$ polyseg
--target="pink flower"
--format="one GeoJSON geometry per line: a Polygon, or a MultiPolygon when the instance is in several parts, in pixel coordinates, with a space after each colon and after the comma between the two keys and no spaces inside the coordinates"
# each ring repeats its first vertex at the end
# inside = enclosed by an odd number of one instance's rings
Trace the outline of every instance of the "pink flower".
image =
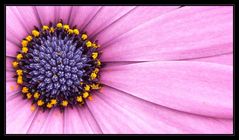
{"type": "Polygon", "coordinates": [[[78,133],[117,134],[128,133],[193,134],[205,133],[210,134],[233,134],[233,126],[232,68],[233,37],[233,14],[233,6],[194,6],[190,7],[164,6],[110,6],[106,7],[94,6],[77,6],[73,7],[65,6],[7,6],[6,11],[6,115],[6,134],[21,133],[78,133]],[[101,83],[105,85],[101,90],[93,95],[93,101],[87,101],[84,107],[66,108],[62,114],[58,108],[43,112],[38,109],[30,110],[31,102],[22,99],[20,86],[16,85],[15,71],[12,67],[12,63],[20,49],[22,39],[32,32],[35,26],[40,27],[50,22],[56,22],[60,19],[88,33],[89,38],[98,40],[101,47],[102,55],[100,59],[106,65],[101,70],[101,83]]]}

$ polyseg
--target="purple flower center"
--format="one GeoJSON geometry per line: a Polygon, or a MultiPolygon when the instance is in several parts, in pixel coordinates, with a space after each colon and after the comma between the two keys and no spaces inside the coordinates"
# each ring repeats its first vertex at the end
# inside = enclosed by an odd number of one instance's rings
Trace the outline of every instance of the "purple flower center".
{"type": "Polygon", "coordinates": [[[66,106],[82,105],[87,98],[91,99],[91,95],[92,91],[100,89],[99,78],[99,71],[101,64],[100,60],[98,58],[98,43],[87,40],[87,33],[81,33],[75,28],[71,29],[69,25],[64,25],[62,21],[53,26],[51,22],[49,26],[43,26],[41,30],[37,28],[31,32],[33,36],[27,37],[22,42],[22,52],[19,52],[15,67],[17,70],[17,83],[22,86],[22,94],[25,99],[31,99],[33,104],[35,103],[44,110],[56,107],[59,107],[63,110],[66,106]]]}

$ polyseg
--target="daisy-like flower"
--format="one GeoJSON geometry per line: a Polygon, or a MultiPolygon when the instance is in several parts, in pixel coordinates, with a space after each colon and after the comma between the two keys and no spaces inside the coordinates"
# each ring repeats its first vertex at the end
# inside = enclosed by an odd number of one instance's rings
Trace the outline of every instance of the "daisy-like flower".
{"type": "Polygon", "coordinates": [[[73,6],[6,6],[6,134],[20,133],[35,134],[42,133],[69,134],[73,133],[80,134],[84,133],[109,134],[139,133],[178,134],[199,134],[204,133],[213,134],[217,133],[229,134],[233,133],[232,63],[233,41],[233,6],[189,6],[183,7],[171,6],[73,6]]]}

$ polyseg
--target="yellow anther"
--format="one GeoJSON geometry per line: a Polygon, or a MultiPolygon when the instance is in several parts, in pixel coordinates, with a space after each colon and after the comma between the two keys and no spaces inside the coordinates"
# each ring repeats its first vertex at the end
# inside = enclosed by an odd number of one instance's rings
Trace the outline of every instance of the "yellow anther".
{"type": "Polygon", "coordinates": [[[79,30],[77,29],[75,29],[73,30],[74,34],[78,35],[79,34],[79,30]]]}
{"type": "Polygon", "coordinates": [[[40,94],[37,92],[34,93],[34,98],[37,99],[39,98],[40,94]]]}
{"type": "Polygon", "coordinates": [[[19,54],[15,57],[17,57],[17,60],[21,60],[23,57],[23,55],[21,54],[19,54]]]}
{"type": "Polygon", "coordinates": [[[94,43],[92,44],[93,48],[98,48],[100,46],[95,43],[94,43]]]}
{"type": "Polygon", "coordinates": [[[32,35],[31,37],[30,35],[26,37],[26,39],[29,43],[32,39],[32,35]]]}
{"type": "Polygon", "coordinates": [[[98,57],[98,52],[93,52],[92,54],[92,58],[95,59],[98,57]]]}
{"type": "Polygon", "coordinates": [[[47,103],[47,107],[50,108],[54,107],[53,106],[51,103],[47,103]]]}
{"type": "Polygon", "coordinates": [[[57,101],[56,99],[52,99],[51,102],[52,105],[54,105],[58,102],[57,101]]]}
{"type": "Polygon", "coordinates": [[[18,76],[17,81],[18,84],[22,84],[23,82],[22,76],[18,76]]]}
{"type": "Polygon", "coordinates": [[[65,24],[67,25],[65,25],[62,27],[66,30],[69,30],[70,29],[69,25],[65,24]]]}
{"type": "Polygon", "coordinates": [[[87,47],[91,47],[92,45],[91,41],[87,41],[86,44],[87,47]]]}
{"type": "Polygon", "coordinates": [[[97,76],[97,74],[93,72],[91,74],[91,78],[92,80],[96,78],[97,76]]]}
{"type": "Polygon", "coordinates": [[[97,69],[96,67],[95,70],[93,72],[97,74],[99,71],[98,67],[97,69]]]}
{"type": "Polygon", "coordinates": [[[22,89],[22,93],[27,93],[29,89],[27,87],[23,87],[22,89]]]}
{"type": "Polygon", "coordinates": [[[88,36],[86,35],[88,34],[82,34],[81,36],[82,40],[86,40],[88,36]]]}
{"type": "Polygon", "coordinates": [[[31,111],[34,111],[36,109],[35,105],[31,105],[31,109],[30,107],[31,111]]]}
{"type": "Polygon", "coordinates": [[[40,34],[37,30],[33,30],[32,33],[34,37],[38,37],[40,34]]]}
{"type": "Polygon", "coordinates": [[[91,102],[93,100],[92,96],[89,96],[88,98],[91,102]]]}
{"type": "Polygon", "coordinates": [[[54,31],[54,28],[52,26],[49,31],[51,33],[55,32],[54,31]]]}
{"type": "Polygon", "coordinates": [[[64,100],[65,101],[62,101],[61,105],[62,103],[62,106],[66,107],[68,105],[68,101],[64,100]]]}
{"type": "Polygon", "coordinates": [[[88,85],[87,85],[84,87],[85,91],[89,91],[90,90],[90,86],[88,85]]]}
{"type": "Polygon", "coordinates": [[[83,94],[83,98],[87,98],[89,95],[89,93],[88,92],[84,92],[83,94]]]}
{"type": "Polygon", "coordinates": [[[12,63],[13,67],[16,68],[17,68],[18,64],[19,63],[15,61],[13,62],[12,63]]]}
{"type": "Polygon", "coordinates": [[[77,102],[82,102],[83,101],[82,96],[77,96],[77,100],[76,98],[77,102]]]}
{"type": "Polygon", "coordinates": [[[101,65],[101,61],[98,59],[97,61],[97,65],[100,66],[101,65]]]}
{"type": "Polygon", "coordinates": [[[21,45],[22,43],[22,47],[27,47],[28,43],[28,41],[26,40],[22,40],[21,45]]]}
{"type": "Polygon", "coordinates": [[[23,53],[27,53],[28,52],[28,48],[26,47],[22,47],[22,51],[23,53]]]}
{"type": "Polygon", "coordinates": [[[62,28],[63,24],[62,26],[62,23],[58,23],[56,26],[59,28],[62,28]]]}
{"type": "Polygon", "coordinates": [[[84,82],[80,82],[80,85],[84,84],[82,83],[84,82]]]}
{"type": "Polygon", "coordinates": [[[49,29],[49,27],[45,25],[41,28],[44,30],[44,31],[49,29]]]}
{"type": "Polygon", "coordinates": [[[31,93],[27,93],[27,95],[26,95],[29,100],[32,96],[32,94],[31,93]]]}
{"type": "Polygon", "coordinates": [[[38,100],[37,103],[38,106],[41,106],[45,103],[41,100],[38,100]]]}
{"type": "Polygon", "coordinates": [[[91,87],[93,89],[100,89],[100,88],[99,84],[92,84],[91,87]]]}
{"type": "Polygon", "coordinates": [[[19,69],[19,70],[16,71],[17,75],[19,76],[23,75],[23,71],[19,69]]]}
{"type": "Polygon", "coordinates": [[[70,28],[68,31],[69,34],[72,34],[73,32],[72,28],[71,30],[70,28]]]}

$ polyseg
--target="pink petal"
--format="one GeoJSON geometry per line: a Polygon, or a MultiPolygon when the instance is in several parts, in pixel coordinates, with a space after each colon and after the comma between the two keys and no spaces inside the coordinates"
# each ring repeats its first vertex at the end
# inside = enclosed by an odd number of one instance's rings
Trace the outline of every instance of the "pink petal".
{"type": "Polygon", "coordinates": [[[91,35],[91,36],[96,34],[103,29],[113,23],[120,19],[122,17],[129,13],[135,7],[131,6],[109,6],[107,7],[103,7],[97,14],[94,18],[87,26],[85,29],[86,32],[87,30],[87,34],[91,35]]]}
{"type": "Polygon", "coordinates": [[[15,13],[18,18],[21,22],[29,34],[31,34],[31,32],[34,28],[34,26],[40,26],[40,21],[38,20],[36,10],[35,11],[34,6],[16,6],[16,11],[15,13]]]}
{"type": "Polygon", "coordinates": [[[56,18],[57,10],[55,9],[58,9],[54,6],[37,6],[35,7],[39,16],[41,23],[41,25],[49,25],[50,22],[57,22],[57,16],[56,18]]]}
{"type": "Polygon", "coordinates": [[[74,109],[67,108],[64,113],[64,117],[65,121],[64,126],[64,133],[69,134],[83,134],[102,133],[97,123],[94,119],[92,115],[89,111],[88,108],[84,107],[79,107],[81,108],[72,108],[74,109]]]}
{"type": "Polygon", "coordinates": [[[233,105],[232,94],[232,67],[230,66],[210,63],[199,62],[175,61],[171,61],[167,62],[154,62],[140,63],[120,66],[116,66],[104,69],[101,75],[101,81],[105,84],[131,94],[135,96],[157,104],[178,110],[201,115],[209,116],[217,118],[232,118],[233,105]]]}
{"type": "Polygon", "coordinates": [[[16,9],[14,8],[16,7],[8,6],[6,8],[6,38],[7,40],[17,44],[20,44],[21,40],[27,35],[27,30],[26,30],[21,22],[17,16],[18,15],[14,13],[16,9]]]}
{"type": "Polygon", "coordinates": [[[16,75],[16,72],[12,71],[6,71],[6,81],[15,81],[16,83],[16,78],[13,77],[16,75]]]}
{"type": "MultiPolygon", "coordinates": [[[[17,45],[7,40],[6,41],[6,56],[16,57],[17,53],[17,51],[20,51],[20,46],[17,46],[17,45]]],[[[21,40],[19,40],[19,45],[20,45],[21,40]]]]}
{"type": "Polygon", "coordinates": [[[56,16],[57,20],[62,19],[64,23],[69,24],[68,21],[70,21],[70,18],[74,18],[76,17],[71,17],[71,14],[72,6],[53,6],[55,7],[57,12],[56,11],[56,16]]]}
{"type": "Polygon", "coordinates": [[[103,61],[140,61],[163,60],[177,60],[188,59],[211,56],[223,54],[232,52],[233,33],[232,22],[233,24],[232,16],[233,10],[233,6],[205,7],[184,7],[179,9],[163,15],[137,27],[116,39],[110,44],[104,47],[102,57],[101,57],[103,61]]]}
{"type": "Polygon", "coordinates": [[[27,133],[27,131],[31,123],[31,122],[36,114],[36,111],[31,111],[30,107],[32,103],[26,100],[23,100],[21,95],[20,95],[8,99],[6,102],[6,133],[9,134],[23,134],[27,133]]]}
{"type": "Polygon", "coordinates": [[[233,64],[233,54],[231,53],[229,54],[221,55],[217,56],[202,58],[191,60],[193,61],[208,62],[222,64],[228,65],[232,66],[233,64]]]}
{"type": "Polygon", "coordinates": [[[63,132],[63,124],[64,126],[63,119],[63,112],[62,114],[58,108],[57,109],[53,109],[49,111],[43,112],[40,109],[37,113],[37,114],[32,122],[32,123],[27,133],[34,134],[40,134],[38,133],[45,134],[62,134],[63,132]]]}
{"type": "Polygon", "coordinates": [[[99,42],[102,46],[103,47],[109,43],[114,41],[116,39],[121,35],[146,22],[152,19],[160,16],[166,13],[174,10],[178,8],[178,6],[164,6],[160,7],[150,6],[139,6],[132,10],[115,23],[111,25],[106,29],[98,34],[96,38],[100,41],[99,42]]]}
{"type": "Polygon", "coordinates": [[[92,19],[97,13],[101,7],[99,6],[82,6],[78,7],[73,7],[72,11],[72,15],[70,16],[75,17],[71,19],[70,22],[73,26],[76,25],[80,30],[84,29],[84,28],[92,19]]]}
{"type": "MultiPolygon", "coordinates": [[[[51,110],[49,113],[45,113],[48,114],[47,119],[46,117],[44,123],[40,124],[42,125],[40,132],[42,134],[62,134],[63,132],[63,113],[61,113],[59,109],[57,109],[59,108],[51,110]]],[[[40,113],[39,115],[41,115],[40,113]]]]}
{"type": "Polygon", "coordinates": [[[6,98],[7,100],[12,98],[17,95],[17,93],[21,90],[20,87],[20,85],[19,87],[15,81],[7,81],[6,84],[6,98]]]}
{"type": "Polygon", "coordinates": [[[177,111],[154,104],[122,92],[108,87],[103,87],[100,93],[93,95],[93,100],[86,103],[89,107],[94,115],[102,130],[104,134],[112,133],[116,134],[129,133],[160,133],[166,134],[170,133],[176,134],[181,133],[192,134],[209,133],[207,134],[220,133],[232,133],[232,120],[210,118],[206,117],[199,116],[177,111]]]}
{"type": "Polygon", "coordinates": [[[12,65],[12,63],[14,60],[14,58],[10,57],[6,57],[6,71],[15,71],[12,65]]]}

